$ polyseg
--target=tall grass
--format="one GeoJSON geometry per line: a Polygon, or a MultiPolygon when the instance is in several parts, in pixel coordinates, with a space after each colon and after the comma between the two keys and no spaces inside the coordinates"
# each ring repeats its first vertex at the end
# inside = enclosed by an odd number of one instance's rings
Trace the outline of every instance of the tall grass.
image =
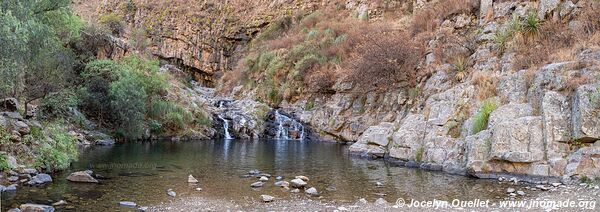
{"type": "Polygon", "coordinates": [[[491,100],[487,100],[483,102],[483,103],[477,114],[474,116],[473,120],[472,129],[472,133],[475,134],[486,129],[487,129],[488,124],[489,116],[498,106],[496,102],[491,100]]]}

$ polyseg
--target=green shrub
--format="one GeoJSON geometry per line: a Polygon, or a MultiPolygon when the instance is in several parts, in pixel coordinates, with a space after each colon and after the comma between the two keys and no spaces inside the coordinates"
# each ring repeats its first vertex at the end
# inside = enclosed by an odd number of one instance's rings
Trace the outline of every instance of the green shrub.
{"type": "Polygon", "coordinates": [[[163,127],[165,126],[175,130],[183,129],[187,125],[193,123],[194,119],[193,114],[188,111],[184,108],[172,102],[165,101],[161,100],[156,100],[158,101],[153,101],[149,111],[149,116],[156,120],[159,120],[160,125],[163,127]]]}
{"type": "Polygon", "coordinates": [[[489,115],[498,107],[496,103],[494,101],[488,100],[489,101],[484,101],[483,104],[476,115],[475,115],[473,119],[472,130],[473,134],[475,134],[486,129],[488,124],[489,115]]]}
{"type": "Polygon", "coordinates": [[[416,150],[415,156],[415,160],[418,162],[422,162],[424,153],[424,148],[425,147],[421,146],[416,150]]]}
{"type": "Polygon", "coordinates": [[[12,168],[8,162],[8,156],[3,153],[1,154],[0,155],[0,171],[6,171],[11,169],[12,168]]]}
{"type": "Polygon", "coordinates": [[[278,19],[272,23],[262,32],[260,34],[257,38],[256,41],[263,40],[268,40],[273,39],[279,36],[284,32],[288,30],[292,24],[292,18],[289,16],[285,16],[278,19]]]}
{"type": "Polygon", "coordinates": [[[39,166],[44,166],[51,169],[65,169],[69,166],[71,162],[77,159],[78,153],[76,145],[76,140],[73,136],[69,135],[67,131],[62,127],[58,124],[51,124],[47,129],[49,134],[52,139],[46,139],[44,144],[40,148],[38,157],[35,159],[39,166]]]}
{"type": "Polygon", "coordinates": [[[308,111],[312,110],[315,106],[315,104],[314,100],[311,100],[306,102],[305,107],[304,109],[308,111]]]}
{"type": "Polygon", "coordinates": [[[140,89],[142,86],[136,77],[131,74],[124,74],[119,80],[111,84],[109,93],[111,110],[117,126],[123,131],[123,137],[127,139],[136,139],[141,138],[143,131],[143,126],[146,109],[146,103],[147,95],[144,89],[140,89]]]}
{"type": "Polygon", "coordinates": [[[112,60],[95,60],[88,63],[85,68],[83,72],[80,74],[84,81],[89,81],[95,79],[97,76],[110,82],[117,80],[119,73],[123,72],[124,68],[116,62],[112,60]]]}
{"type": "Polygon", "coordinates": [[[41,115],[45,117],[55,117],[64,116],[68,115],[71,108],[77,108],[81,102],[78,95],[72,90],[67,89],[56,93],[53,93],[46,97],[41,100],[40,108],[41,115]]]}
{"type": "Polygon", "coordinates": [[[532,38],[539,34],[541,25],[541,21],[542,20],[538,19],[537,15],[534,11],[530,11],[527,16],[524,22],[523,21],[522,31],[524,35],[528,38],[532,38]]]}

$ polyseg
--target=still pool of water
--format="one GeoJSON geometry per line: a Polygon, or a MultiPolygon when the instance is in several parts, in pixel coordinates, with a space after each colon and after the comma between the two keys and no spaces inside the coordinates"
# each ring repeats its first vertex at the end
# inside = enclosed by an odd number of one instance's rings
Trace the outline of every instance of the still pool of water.
{"type": "Polygon", "coordinates": [[[451,200],[457,198],[464,200],[477,199],[495,199],[503,195],[507,188],[493,181],[475,179],[466,177],[399,167],[380,161],[367,160],[350,156],[346,145],[313,141],[264,141],[213,140],[203,141],[173,142],[169,141],[151,142],[125,143],[110,147],[94,146],[83,150],[79,160],[68,170],[53,176],[55,182],[39,187],[20,186],[14,194],[2,193],[2,211],[26,203],[50,204],[62,200],[68,201],[69,205],[56,207],[60,210],[107,211],[126,210],[118,205],[118,201],[132,201],[144,206],[154,205],[174,200],[165,194],[167,189],[172,189],[177,192],[177,198],[200,196],[236,202],[258,199],[263,193],[282,198],[299,198],[287,190],[274,186],[274,177],[269,180],[263,188],[253,189],[249,186],[258,179],[242,177],[250,170],[257,169],[274,176],[282,176],[288,181],[298,174],[310,177],[309,186],[315,187],[323,196],[318,200],[342,203],[352,203],[363,197],[370,201],[382,197],[392,203],[398,198],[421,200],[451,200]],[[71,172],[89,169],[106,177],[98,184],[69,183],[65,178],[71,172]],[[187,184],[187,178],[190,173],[201,182],[196,186],[187,184]],[[375,186],[376,182],[384,183],[383,187],[375,186]],[[196,191],[196,187],[201,187],[204,191],[196,191]]]}

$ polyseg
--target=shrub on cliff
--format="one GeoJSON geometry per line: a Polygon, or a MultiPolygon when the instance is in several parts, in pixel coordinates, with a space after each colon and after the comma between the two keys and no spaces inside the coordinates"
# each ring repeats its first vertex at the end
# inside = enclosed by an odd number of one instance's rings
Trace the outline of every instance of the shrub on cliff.
{"type": "Polygon", "coordinates": [[[477,113],[473,118],[472,131],[473,134],[475,134],[486,129],[488,124],[489,115],[498,107],[497,103],[492,100],[486,100],[488,101],[484,101],[481,107],[477,113]]]}
{"type": "Polygon", "coordinates": [[[48,132],[52,139],[42,138],[41,146],[39,150],[39,154],[36,158],[36,162],[38,166],[43,166],[50,170],[63,169],[67,168],[73,160],[77,159],[78,153],[76,145],[76,139],[72,136],[58,123],[53,123],[55,124],[50,124],[47,128],[48,132]]]}
{"type": "Polygon", "coordinates": [[[395,87],[407,87],[416,85],[420,73],[417,67],[424,53],[424,48],[411,40],[408,34],[400,33],[398,34],[381,34],[377,36],[367,38],[366,42],[360,45],[357,58],[351,65],[351,69],[348,75],[348,80],[354,83],[361,91],[371,91],[377,89],[385,89],[395,87]]]}

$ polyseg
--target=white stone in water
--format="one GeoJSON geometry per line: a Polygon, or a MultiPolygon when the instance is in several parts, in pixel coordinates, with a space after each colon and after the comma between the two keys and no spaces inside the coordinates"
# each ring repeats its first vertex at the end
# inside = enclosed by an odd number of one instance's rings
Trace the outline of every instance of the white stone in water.
{"type": "Polygon", "coordinates": [[[265,176],[262,176],[262,178],[261,176],[259,180],[264,182],[269,180],[269,178],[265,176]]]}
{"type": "Polygon", "coordinates": [[[383,187],[384,185],[384,184],[380,182],[376,182],[376,186],[379,187],[383,187]]]}
{"type": "Polygon", "coordinates": [[[347,211],[349,210],[345,207],[341,206],[337,208],[339,211],[347,211]]]}
{"type": "Polygon", "coordinates": [[[274,199],[274,197],[269,195],[261,195],[262,200],[265,202],[272,202],[274,199]]]}
{"type": "Polygon", "coordinates": [[[507,193],[514,193],[515,191],[515,189],[513,188],[508,188],[507,191],[507,193]]]}
{"type": "Polygon", "coordinates": [[[551,185],[555,187],[557,187],[561,185],[561,183],[552,183],[551,185]]]}
{"type": "Polygon", "coordinates": [[[119,205],[127,207],[134,207],[138,205],[134,202],[128,201],[122,201],[118,203],[120,204],[119,205]]]}
{"type": "Polygon", "coordinates": [[[188,183],[198,183],[199,181],[191,175],[189,175],[188,178],[188,183]]]}
{"type": "Polygon", "coordinates": [[[525,192],[521,191],[517,191],[516,193],[520,196],[524,196],[525,194],[525,192]]]}
{"type": "Polygon", "coordinates": [[[298,189],[294,189],[289,192],[293,193],[298,193],[301,191],[298,189]]]}
{"type": "Polygon", "coordinates": [[[202,191],[204,189],[200,188],[196,188],[196,191],[202,191]]]}

